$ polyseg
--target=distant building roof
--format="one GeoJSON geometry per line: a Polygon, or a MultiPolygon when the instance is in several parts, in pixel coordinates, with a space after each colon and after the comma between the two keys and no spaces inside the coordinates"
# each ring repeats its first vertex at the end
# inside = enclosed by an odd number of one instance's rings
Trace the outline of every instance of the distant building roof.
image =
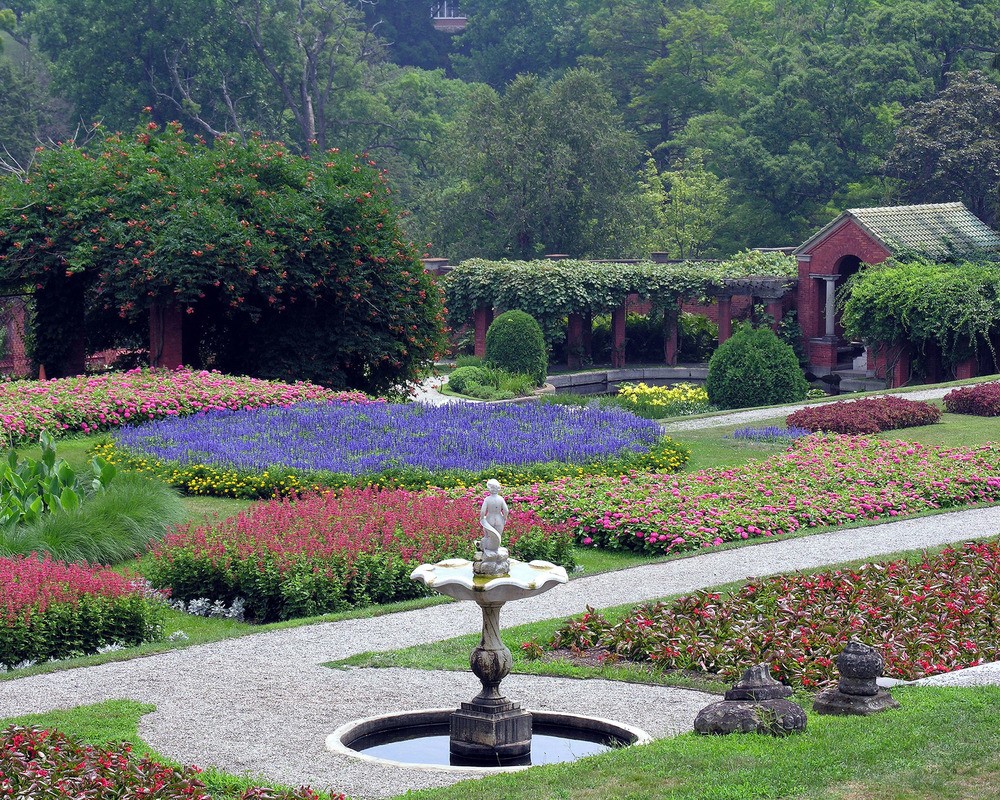
{"type": "Polygon", "coordinates": [[[1000,251],[1000,235],[980,220],[960,202],[936,204],[848,209],[795,250],[796,255],[808,252],[848,221],[852,220],[891,251],[915,250],[933,257],[939,257],[976,251],[1000,251]]]}

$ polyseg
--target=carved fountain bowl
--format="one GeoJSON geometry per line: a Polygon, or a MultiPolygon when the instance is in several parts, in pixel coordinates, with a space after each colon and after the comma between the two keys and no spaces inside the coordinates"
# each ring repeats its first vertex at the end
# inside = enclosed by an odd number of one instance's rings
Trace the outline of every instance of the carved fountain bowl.
{"type": "Polygon", "coordinates": [[[564,568],[546,561],[537,560],[526,563],[511,558],[509,574],[501,576],[476,575],[473,570],[473,562],[465,559],[451,559],[433,564],[422,564],[412,572],[411,579],[420,582],[440,593],[459,600],[476,602],[481,605],[500,604],[541,594],[557,585],[568,583],[568,577],[564,568]]]}

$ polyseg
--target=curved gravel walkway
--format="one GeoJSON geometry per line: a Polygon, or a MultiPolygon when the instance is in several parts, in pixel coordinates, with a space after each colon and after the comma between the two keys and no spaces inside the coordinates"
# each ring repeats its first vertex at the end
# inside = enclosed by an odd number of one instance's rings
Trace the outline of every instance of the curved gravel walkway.
{"type": "MultiPolygon", "coordinates": [[[[725,426],[729,425],[750,423],[792,413],[803,408],[827,404],[854,399],[849,394],[833,398],[828,402],[803,404],[733,412],[723,415],[662,423],[662,428],[667,432],[673,432],[725,426]]],[[[884,395],[897,395],[910,400],[924,400],[939,399],[951,391],[955,387],[947,387],[903,392],[885,392],[884,395]]]]}
{"type": "MultiPolygon", "coordinates": [[[[358,798],[393,796],[410,788],[450,784],[467,776],[372,765],[325,751],[324,738],[344,722],[377,713],[452,705],[475,694],[479,686],[472,674],[395,670],[331,670],[320,664],[361,652],[394,649],[479,631],[479,608],[466,602],[449,604],[370,619],[343,621],[259,634],[128,661],[0,682],[0,718],[126,697],[155,704],[158,710],[142,719],[140,734],[159,752],[183,762],[254,775],[289,784],[332,788],[358,798]]],[[[530,601],[508,604],[502,620],[506,626],[578,613],[588,604],[599,607],[646,600],[747,578],[1000,534],[1000,508],[986,508],[760,544],[578,579],[530,601]]],[[[616,718],[660,736],[690,729],[696,710],[713,699],[701,693],[668,688],[511,675],[504,688],[529,708],[566,711],[616,718]]]]}

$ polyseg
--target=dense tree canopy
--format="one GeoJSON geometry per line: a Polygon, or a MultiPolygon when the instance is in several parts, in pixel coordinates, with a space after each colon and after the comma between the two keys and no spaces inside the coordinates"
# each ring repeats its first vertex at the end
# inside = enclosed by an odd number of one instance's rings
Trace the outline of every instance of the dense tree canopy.
{"type": "Polygon", "coordinates": [[[69,144],[40,152],[28,172],[0,182],[0,276],[7,285],[34,287],[38,296],[36,343],[38,357],[57,372],[76,324],[113,336],[132,320],[142,325],[152,305],[180,306],[186,312],[185,339],[190,348],[188,363],[206,362],[224,369],[269,377],[307,378],[331,385],[383,390],[414,376],[440,345],[443,311],[438,291],[398,229],[396,210],[383,177],[366,162],[334,151],[315,150],[305,159],[282,145],[251,136],[245,145],[233,137],[190,142],[177,122],[162,128],[152,121],[134,136],[106,135],[85,148],[69,144]]]}
{"type": "MultiPolygon", "coordinates": [[[[404,0],[120,0],[0,0],[0,26],[28,50],[32,66],[18,72],[0,102],[10,109],[0,139],[18,148],[38,135],[29,131],[53,95],[73,105],[74,119],[102,119],[108,129],[130,130],[145,105],[159,124],[179,117],[192,132],[246,136],[256,130],[307,153],[311,143],[371,154],[388,167],[412,216],[405,225],[415,238],[433,241],[435,255],[529,256],[558,250],[582,255],[623,254],[650,240],[642,219],[644,153],[651,153],[659,174],[699,155],[706,171],[726,187],[728,203],[705,252],[730,253],[749,245],[794,245],[845,207],[955,197],[962,165],[983,160],[955,137],[981,123],[983,149],[995,148],[995,133],[982,113],[961,113],[951,127],[926,120],[938,103],[955,103],[965,74],[978,70],[984,98],[996,84],[1000,33],[1000,0],[565,0],[466,0],[461,4],[470,21],[464,32],[452,35],[433,30],[427,5],[404,0]],[[564,79],[582,86],[583,74],[594,83],[594,98],[559,96],[556,89],[564,79]],[[606,199],[595,198],[593,173],[608,184],[618,210],[608,217],[606,199]],[[568,142],[574,129],[597,134],[592,153],[568,142]],[[941,148],[958,148],[954,166],[932,157],[941,148]]],[[[995,212],[985,186],[991,168],[963,186],[962,195],[984,218],[995,212]]]]}

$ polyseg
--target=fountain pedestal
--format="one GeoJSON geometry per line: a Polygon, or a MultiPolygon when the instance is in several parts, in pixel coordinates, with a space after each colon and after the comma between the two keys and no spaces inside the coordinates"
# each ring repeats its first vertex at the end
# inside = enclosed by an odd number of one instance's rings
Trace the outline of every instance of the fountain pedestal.
{"type": "Polygon", "coordinates": [[[509,764],[531,758],[532,715],[500,692],[500,683],[511,672],[512,654],[499,637],[501,608],[508,601],[537,595],[569,580],[563,568],[544,561],[521,562],[510,559],[509,574],[498,576],[475,574],[472,561],[453,559],[432,565],[423,564],[410,577],[441,593],[460,600],[473,600],[481,607],[483,621],[481,641],[470,655],[470,666],[482,685],[481,691],[469,702],[465,702],[450,716],[450,748],[452,755],[474,763],[509,764]]]}
{"type": "Polygon", "coordinates": [[[483,633],[479,644],[470,654],[470,667],[482,684],[482,691],[470,702],[464,702],[450,717],[451,753],[464,758],[509,761],[530,755],[532,728],[531,713],[521,708],[519,703],[509,701],[499,690],[500,682],[511,672],[512,654],[499,638],[499,617],[502,603],[481,603],[483,619],[483,633]]]}

